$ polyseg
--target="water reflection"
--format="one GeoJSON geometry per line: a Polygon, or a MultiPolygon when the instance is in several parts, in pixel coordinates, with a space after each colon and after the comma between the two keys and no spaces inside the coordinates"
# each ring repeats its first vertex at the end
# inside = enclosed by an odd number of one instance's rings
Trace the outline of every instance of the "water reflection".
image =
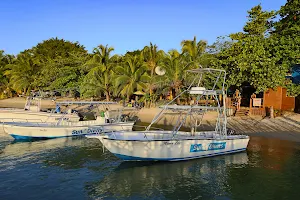
{"type": "Polygon", "coordinates": [[[102,180],[88,184],[86,187],[89,193],[93,197],[104,197],[109,196],[115,198],[128,198],[134,196],[141,198],[173,198],[180,199],[207,198],[211,198],[217,194],[225,196],[224,189],[223,187],[227,185],[227,168],[241,168],[248,163],[248,157],[246,152],[241,153],[210,158],[178,162],[159,162],[155,163],[135,162],[123,162],[111,173],[102,180]]]}
{"type": "Polygon", "coordinates": [[[14,168],[22,163],[42,163],[46,166],[59,166],[65,168],[73,169],[82,167],[87,161],[91,162],[94,160],[98,162],[102,160],[106,160],[108,156],[110,157],[111,155],[101,156],[102,152],[102,145],[98,141],[94,140],[90,140],[83,138],[61,138],[57,139],[29,142],[24,142],[6,141],[2,144],[2,148],[0,154],[0,171],[10,170],[14,168]]]}
{"type": "Polygon", "coordinates": [[[13,142],[7,137],[0,137],[0,175],[2,179],[0,183],[0,199],[17,199],[21,196],[30,199],[71,199],[75,198],[84,199],[110,198],[133,199],[298,199],[300,192],[300,144],[294,142],[258,137],[251,137],[247,152],[202,159],[179,162],[122,162],[107,151],[103,153],[101,144],[98,140],[69,138],[30,142],[13,142]]]}

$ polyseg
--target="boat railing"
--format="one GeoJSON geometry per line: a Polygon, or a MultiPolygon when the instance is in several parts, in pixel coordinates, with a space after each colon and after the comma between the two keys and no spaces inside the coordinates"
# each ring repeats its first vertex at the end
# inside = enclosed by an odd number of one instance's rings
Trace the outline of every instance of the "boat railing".
{"type": "Polygon", "coordinates": [[[4,123],[6,122],[2,120],[11,120],[11,122],[16,122],[14,123],[21,122],[28,122],[26,123],[39,122],[37,121],[43,122],[42,119],[31,119],[17,118],[0,118],[0,122],[3,123],[4,123]],[[20,121],[17,121],[18,120],[20,121]]]}
{"type": "Polygon", "coordinates": [[[37,121],[32,122],[26,121],[28,122],[23,121],[9,122],[2,122],[0,120],[0,123],[2,123],[3,126],[6,125],[20,126],[24,126],[25,124],[25,127],[27,122],[28,124],[27,123],[28,127],[31,125],[33,125],[33,127],[38,127],[53,126],[57,126],[56,123],[46,122],[40,121],[42,122],[35,122],[37,121]]]}
{"type": "Polygon", "coordinates": [[[157,114],[149,125],[146,129],[147,131],[151,129],[150,128],[160,117],[167,108],[169,104],[170,105],[172,103],[183,94],[188,91],[189,91],[196,79],[194,79],[191,85],[185,90],[175,97],[172,101],[168,102],[164,107],[163,105],[163,109],[157,114]]]}
{"type": "MultiPolygon", "coordinates": [[[[186,111],[186,117],[182,118],[182,122],[177,124],[178,127],[174,126],[173,135],[176,134],[187,118],[188,115],[191,115],[191,113],[202,111],[202,116],[209,110],[217,110],[218,114],[218,120],[216,126],[216,130],[218,130],[222,127],[219,127],[221,122],[220,119],[222,111],[226,109],[225,105],[221,106],[220,101],[219,103],[218,95],[225,95],[225,87],[226,71],[221,69],[203,68],[199,68],[201,69],[189,70],[187,72],[198,73],[200,77],[195,76],[188,88],[183,91],[174,98],[174,99],[163,106],[161,106],[162,110],[154,117],[152,121],[149,125],[146,130],[149,130],[152,125],[157,122],[165,111],[169,109],[173,110],[182,111],[180,112],[186,111]],[[197,96],[195,105],[184,106],[170,105],[178,99],[183,93],[188,93],[191,95],[195,95],[197,96]],[[207,72],[210,73],[216,73],[215,80],[213,86],[208,85],[209,88],[205,88],[204,86],[200,87],[200,85],[205,85],[202,81],[202,74],[207,72]],[[205,96],[212,96],[217,102],[217,106],[208,105],[206,100],[205,106],[199,106],[198,103],[199,100],[205,96]],[[197,86],[195,87],[196,79],[199,79],[197,86]],[[219,83],[222,82],[222,86],[217,86],[217,83],[219,83]]],[[[226,127],[226,117],[222,122],[225,126],[222,128],[226,127]]]]}

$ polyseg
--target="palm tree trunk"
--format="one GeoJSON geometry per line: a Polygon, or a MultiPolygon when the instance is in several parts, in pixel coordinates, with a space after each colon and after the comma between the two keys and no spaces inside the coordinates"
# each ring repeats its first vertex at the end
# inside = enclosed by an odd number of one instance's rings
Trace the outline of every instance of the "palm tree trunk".
{"type": "MultiPolygon", "coordinates": [[[[179,88],[175,88],[176,96],[178,96],[179,92],[179,88]]],[[[179,96],[176,100],[177,104],[180,105],[180,99],[179,96]]]]}
{"type": "Polygon", "coordinates": [[[172,89],[169,91],[169,95],[171,96],[169,96],[170,100],[173,100],[173,93],[172,89]]]}
{"type": "Polygon", "coordinates": [[[154,73],[154,68],[152,65],[151,70],[151,76],[150,77],[151,81],[150,92],[149,91],[150,95],[150,97],[153,93],[152,86],[152,80],[154,73]]]}
{"type": "Polygon", "coordinates": [[[106,101],[110,101],[110,95],[108,91],[105,91],[106,101]]]}

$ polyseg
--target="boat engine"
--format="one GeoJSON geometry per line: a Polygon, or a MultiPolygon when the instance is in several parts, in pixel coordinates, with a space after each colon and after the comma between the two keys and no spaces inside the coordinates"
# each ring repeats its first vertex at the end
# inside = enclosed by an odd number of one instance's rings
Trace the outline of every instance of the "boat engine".
{"type": "Polygon", "coordinates": [[[230,128],[227,128],[227,134],[230,135],[235,135],[236,133],[236,131],[230,128]]]}

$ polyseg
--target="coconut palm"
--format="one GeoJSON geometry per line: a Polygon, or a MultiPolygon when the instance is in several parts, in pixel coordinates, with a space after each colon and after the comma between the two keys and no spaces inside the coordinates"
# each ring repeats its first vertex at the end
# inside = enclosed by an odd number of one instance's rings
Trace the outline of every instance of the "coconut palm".
{"type": "Polygon", "coordinates": [[[27,52],[23,52],[17,56],[17,58],[14,63],[6,65],[8,69],[5,73],[6,76],[9,77],[9,81],[12,88],[17,91],[23,91],[26,95],[32,89],[36,89],[38,77],[39,67],[34,61],[32,57],[32,55],[27,52]]]}
{"type": "Polygon", "coordinates": [[[149,87],[150,97],[153,93],[153,91],[156,85],[155,86],[156,81],[155,76],[155,69],[160,63],[165,54],[163,50],[158,50],[158,49],[157,45],[153,45],[150,41],[150,46],[145,46],[143,50],[142,51],[142,55],[147,67],[148,71],[150,72],[150,76],[149,87]]]}
{"type": "Polygon", "coordinates": [[[116,73],[115,78],[115,84],[116,92],[120,94],[121,96],[126,97],[129,101],[129,97],[136,91],[145,91],[147,88],[147,83],[150,79],[150,77],[147,72],[141,56],[137,55],[133,56],[131,55],[127,55],[124,57],[124,61],[121,66],[116,67],[115,72],[116,73]]]}
{"type": "Polygon", "coordinates": [[[111,56],[110,54],[115,48],[102,45],[100,45],[94,49],[94,53],[91,59],[86,62],[84,68],[89,71],[87,75],[84,78],[83,82],[81,86],[81,90],[84,96],[98,96],[104,93],[108,102],[110,99],[111,93],[113,85],[113,77],[114,75],[113,68],[116,63],[119,62],[119,56],[111,56]]]}
{"type": "Polygon", "coordinates": [[[104,46],[105,45],[99,45],[98,47],[93,50],[94,55],[98,55],[100,58],[101,59],[100,62],[105,65],[109,64],[109,62],[111,58],[111,54],[114,50],[114,48],[112,47],[108,47],[108,45],[104,46]]]}
{"type": "Polygon", "coordinates": [[[182,48],[182,52],[187,56],[188,60],[188,62],[191,62],[195,68],[198,68],[198,66],[200,63],[201,56],[205,53],[207,45],[207,42],[203,40],[200,40],[198,43],[195,35],[193,40],[183,40],[181,43],[182,48]]]}
{"type": "Polygon", "coordinates": [[[112,77],[113,75],[111,69],[107,69],[107,66],[103,65],[104,64],[100,64],[95,67],[91,69],[87,75],[84,78],[83,82],[81,86],[81,91],[83,94],[83,96],[101,96],[101,93],[105,95],[107,101],[110,101],[110,97],[112,88],[112,77]]]}
{"type": "MultiPolygon", "coordinates": [[[[173,95],[173,91],[175,91],[176,96],[180,93],[182,86],[183,88],[183,84],[185,77],[185,70],[189,69],[192,65],[192,63],[186,63],[184,55],[180,54],[177,50],[172,50],[170,51],[169,51],[167,56],[166,56],[163,61],[162,66],[166,71],[165,76],[166,79],[165,84],[165,86],[169,89],[171,97],[172,100],[173,95]]],[[[177,103],[180,103],[180,99],[177,99],[177,103]]]]}
{"type": "Polygon", "coordinates": [[[5,95],[3,94],[9,92],[9,90],[7,92],[7,89],[9,89],[9,85],[8,79],[5,75],[6,65],[8,65],[10,61],[9,56],[4,54],[4,51],[0,50],[0,92],[1,96],[5,95]]]}

